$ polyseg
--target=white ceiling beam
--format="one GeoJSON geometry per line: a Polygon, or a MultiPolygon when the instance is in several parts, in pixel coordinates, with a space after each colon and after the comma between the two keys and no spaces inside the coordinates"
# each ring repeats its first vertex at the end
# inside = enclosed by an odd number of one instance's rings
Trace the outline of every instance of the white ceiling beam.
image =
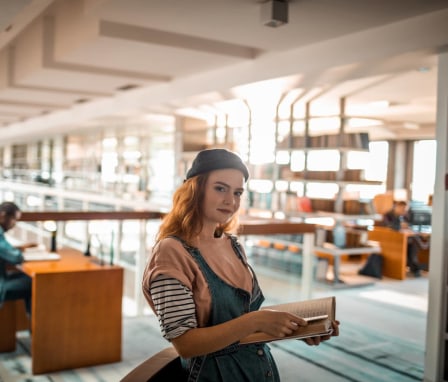
{"type": "Polygon", "coordinates": [[[182,34],[164,31],[132,25],[102,20],[100,23],[100,35],[113,38],[119,39],[136,41],[151,44],[161,45],[167,47],[171,47],[209,53],[246,59],[254,59],[261,51],[252,47],[248,47],[236,44],[228,43],[201,37],[190,36],[182,34]]]}

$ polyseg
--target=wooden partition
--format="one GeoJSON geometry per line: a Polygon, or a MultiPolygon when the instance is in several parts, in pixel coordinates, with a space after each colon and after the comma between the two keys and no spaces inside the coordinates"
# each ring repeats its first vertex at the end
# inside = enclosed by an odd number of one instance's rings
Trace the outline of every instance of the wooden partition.
{"type": "Polygon", "coordinates": [[[402,280],[406,278],[407,241],[407,236],[404,234],[386,227],[379,227],[375,226],[371,231],[368,231],[368,239],[374,241],[378,241],[382,249],[383,263],[383,276],[402,280]]]}
{"type": "MultiPolygon", "coordinates": [[[[368,232],[368,239],[374,241],[378,241],[382,249],[383,263],[383,276],[402,280],[406,278],[407,256],[407,243],[409,237],[415,235],[413,232],[399,232],[386,227],[376,226],[368,232]]],[[[419,261],[424,264],[428,264],[429,250],[424,250],[419,253],[419,261]]]]}

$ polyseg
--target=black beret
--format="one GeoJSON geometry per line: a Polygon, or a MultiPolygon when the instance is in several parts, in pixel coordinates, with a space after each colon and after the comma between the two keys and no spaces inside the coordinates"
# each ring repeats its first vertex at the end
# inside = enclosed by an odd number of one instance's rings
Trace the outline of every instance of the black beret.
{"type": "Polygon", "coordinates": [[[242,172],[246,182],[249,177],[249,172],[246,166],[238,155],[226,149],[208,149],[199,152],[193,162],[191,167],[186,174],[186,179],[189,179],[197,175],[219,169],[229,169],[229,168],[238,170],[242,172]]]}

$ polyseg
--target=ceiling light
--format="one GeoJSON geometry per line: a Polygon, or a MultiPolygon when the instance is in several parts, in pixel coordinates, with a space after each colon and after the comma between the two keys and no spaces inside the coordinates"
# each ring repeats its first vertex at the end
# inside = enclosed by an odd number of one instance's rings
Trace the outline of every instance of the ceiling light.
{"type": "Polygon", "coordinates": [[[362,118],[350,117],[348,121],[348,127],[353,128],[364,128],[376,126],[379,126],[383,124],[383,122],[379,120],[370,118],[362,118]]]}
{"type": "Polygon", "coordinates": [[[367,106],[368,107],[372,108],[381,109],[387,108],[391,105],[389,100],[379,100],[377,101],[373,101],[368,103],[367,106]]]}
{"type": "Polygon", "coordinates": [[[404,128],[412,130],[416,130],[419,129],[419,124],[412,122],[404,122],[403,125],[404,128]]]}
{"type": "Polygon", "coordinates": [[[287,23],[288,21],[288,0],[269,0],[261,5],[261,19],[264,25],[275,28],[287,23]]]}

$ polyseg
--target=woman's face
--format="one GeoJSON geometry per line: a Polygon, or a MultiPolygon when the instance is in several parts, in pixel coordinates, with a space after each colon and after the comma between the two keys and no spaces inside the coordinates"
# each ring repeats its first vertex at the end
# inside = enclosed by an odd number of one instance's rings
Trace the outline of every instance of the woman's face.
{"type": "Polygon", "coordinates": [[[203,203],[204,219],[204,223],[223,224],[230,220],[239,208],[241,199],[244,189],[244,176],[239,170],[233,169],[223,169],[210,172],[205,186],[204,205],[203,203]]]}

